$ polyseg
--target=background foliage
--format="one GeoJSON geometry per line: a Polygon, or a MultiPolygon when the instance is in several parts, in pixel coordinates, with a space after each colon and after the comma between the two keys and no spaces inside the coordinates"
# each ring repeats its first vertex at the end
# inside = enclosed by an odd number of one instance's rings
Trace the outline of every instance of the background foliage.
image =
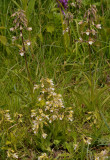
{"type": "MultiPolygon", "coordinates": [[[[110,106],[110,43],[110,4],[109,0],[84,0],[80,1],[70,0],[68,2],[68,8],[65,14],[70,13],[73,17],[68,26],[63,25],[64,17],[57,5],[56,1],[46,0],[1,0],[0,3],[0,100],[0,160],[11,159],[19,159],[26,160],[30,159],[34,160],[39,159],[50,159],[48,160],[59,159],[69,160],[77,159],[86,160],[110,159],[110,106]],[[53,80],[54,84],[55,92],[62,95],[65,108],[61,113],[63,113],[70,108],[73,113],[73,120],[68,122],[66,118],[63,120],[53,121],[51,124],[45,125],[39,129],[37,135],[33,133],[32,124],[31,110],[38,109],[44,109],[47,100],[45,96],[43,100],[39,102],[38,100],[41,90],[37,89],[33,94],[30,88],[29,80],[26,73],[25,58],[20,56],[19,51],[22,46],[22,42],[19,36],[19,31],[11,32],[10,30],[13,26],[12,14],[21,9],[25,11],[25,12],[29,27],[32,27],[32,31],[23,30],[24,39],[28,39],[32,44],[26,48],[26,53],[28,65],[33,84],[41,85],[40,81],[42,78],[46,79],[48,78],[53,80]],[[95,5],[97,9],[97,24],[101,24],[101,29],[97,31],[96,42],[91,45],[91,53],[89,53],[88,44],[86,43],[79,42],[79,38],[82,37],[82,32],[85,32],[85,24],[79,25],[80,21],[84,20],[84,15],[85,13],[91,5],[95,5]],[[46,138],[42,138],[42,129],[46,132],[47,136],[46,138]],[[18,36],[17,41],[13,42],[12,39],[13,36],[18,36]],[[65,27],[69,27],[69,32],[63,33],[65,27]],[[70,5],[73,3],[78,5],[70,5]]],[[[87,35],[83,37],[87,42],[87,35]]]]}

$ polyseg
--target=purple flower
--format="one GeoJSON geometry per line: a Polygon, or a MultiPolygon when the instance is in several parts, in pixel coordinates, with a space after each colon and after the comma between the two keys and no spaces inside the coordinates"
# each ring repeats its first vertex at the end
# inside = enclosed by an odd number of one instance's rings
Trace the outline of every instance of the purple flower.
{"type": "Polygon", "coordinates": [[[58,4],[58,8],[59,6],[62,10],[62,11],[64,15],[64,9],[65,11],[68,7],[68,0],[57,0],[58,4]]]}

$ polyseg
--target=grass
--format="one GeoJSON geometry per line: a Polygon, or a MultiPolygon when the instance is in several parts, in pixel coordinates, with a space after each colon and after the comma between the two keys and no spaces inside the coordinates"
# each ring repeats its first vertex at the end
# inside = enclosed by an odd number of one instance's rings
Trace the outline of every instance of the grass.
{"type": "Polygon", "coordinates": [[[110,24],[109,20],[110,16],[110,4],[109,0],[96,1],[92,1],[85,0],[79,3],[74,0],[75,6],[70,4],[74,1],[69,1],[67,11],[70,17],[66,19],[58,7],[56,1],[30,0],[29,2],[26,0],[14,0],[8,1],[5,0],[0,2],[0,85],[0,156],[0,160],[7,160],[17,159],[22,160],[47,160],[85,160],[110,159],[110,106],[110,69],[110,39],[109,35],[110,31],[110,24]],[[32,80],[31,85],[27,72],[25,57],[20,56],[19,52],[22,48],[22,39],[21,41],[19,26],[16,31],[12,32],[11,33],[10,28],[14,27],[12,14],[21,9],[25,11],[26,18],[28,22],[28,27],[32,27],[32,32],[26,31],[26,27],[23,28],[23,38],[31,42],[30,46],[25,45],[26,54],[30,75],[32,80]],[[84,33],[88,27],[88,23],[85,22],[79,26],[79,21],[87,21],[87,15],[84,19],[84,15],[90,6],[91,5],[96,5],[97,10],[96,21],[92,20],[97,24],[101,24],[101,30],[92,25],[89,27],[97,31],[96,37],[89,35],[89,37],[84,33]],[[90,46],[88,37],[96,41],[90,46]],[[12,41],[13,36],[17,37],[16,41],[12,41]],[[68,28],[70,30],[63,34],[64,30],[68,28]],[[37,83],[37,88],[33,93],[33,89],[37,83]],[[83,40],[78,40],[81,36],[83,40]],[[46,110],[46,106],[50,108],[46,110]],[[69,24],[67,22],[69,18],[69,24]]]}

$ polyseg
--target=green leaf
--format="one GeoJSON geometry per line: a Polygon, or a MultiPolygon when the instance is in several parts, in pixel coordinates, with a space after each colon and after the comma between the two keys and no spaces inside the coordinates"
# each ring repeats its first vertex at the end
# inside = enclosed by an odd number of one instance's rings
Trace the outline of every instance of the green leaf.
{"type": "Polygon", "coordinates": [[[58,140],[54,140],[54,142],[52,142],[56,145],[59,145],[60,141],[58,140]]]}
{"type": "Polygon", "coordinates": [[[14,0],[11,1],[17,6],[17,7],[21,9],[20,5],[14,0]]]}
{"type": "Polygon", "coordinates": [[[6,141],[6,145],[10,145],[12,143],[10,141],[6,141]]]}
{"type": "Polygon", "coordinates": [[[50,25],[51,26],[48,25],[45,27],[48,33],[49,31],[50,33],[54,32],[55,29],[54,26],[50,25]]]}
{"type": "Polygon", "coordinates": [[[0,34],[0,42],[4,45],[6,45],[7,41],[6,37],[5,36],[1,36],[0,34]]]}
{"type": "Polygon", "coordinates": [[[28,18],[29,18],[31,14],[34,10],[35,2],[35,0],[30,0],[28,6],[27,10],[27,14],[28,18]]]}
{"type": "Polygon", "coordinates": [[[101,107],[110,99],[110,95],[102,102],[101,107]]]}
{"type": "Polygon", "coordinates": [[[43,42],[43,38],[42,33],[39,33],[37,36],[39,37],[41,42],[43,42]]]}
{"type": "Polygon", "coordinates": [[[25,10],[26,12],[28,1],[29,0],[20,0],[22,1],[22,6],[24,11],[25,10]]]}
{"type": "Polygon", "coordinates": [[[103,120],[109,131],[110,131],[110,127],[107,122],[102,112],[100,110],[100,114],[103,120]]]}
{"type": "Polygon", "coordinates": [[[90,80],[89,79],[84,72],[83,74],[85,77],[90,87],[92,86],[90,85],[92,85],[90,80]]]}
{"type": "Polygon", "coordinates": [[[7,29],[3,26],[1,26],[0,29],[7,29]]]}

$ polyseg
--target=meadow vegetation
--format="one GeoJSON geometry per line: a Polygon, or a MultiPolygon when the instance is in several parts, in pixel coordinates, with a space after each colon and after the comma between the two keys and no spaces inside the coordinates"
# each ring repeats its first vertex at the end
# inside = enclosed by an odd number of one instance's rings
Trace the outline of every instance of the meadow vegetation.
{"type": "Polygon", "coordinates": [[[16,159],[21,160],[106,160],[110,160],[110,1],[108,0],[23,0],[0,0],[0,160],[12,160],[16,159]]]}

